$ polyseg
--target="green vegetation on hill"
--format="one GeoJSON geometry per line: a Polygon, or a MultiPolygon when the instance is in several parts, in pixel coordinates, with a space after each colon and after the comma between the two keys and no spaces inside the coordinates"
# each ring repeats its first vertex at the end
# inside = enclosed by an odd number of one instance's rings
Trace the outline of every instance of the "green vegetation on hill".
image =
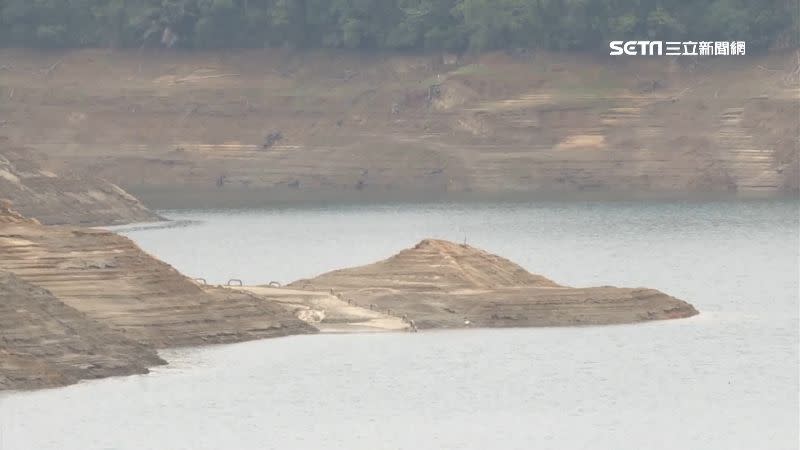
{"type": "Polygon", "coordinates": [[[289,45],[295,47],[330,47],[410,50],[415,49],[484,50],[502,48],[590,49],[605,45],[608,40],[646,39],[675,40],[745,40],[753,51],[776,45],[793,45],[798,43],[798,0],[389,0],[0,0],[0,46],[79,47],[109,46],[132,47],[161,45],[165,27],[175,33],[174,45],[187,48],[255,47],[289,45]]]}

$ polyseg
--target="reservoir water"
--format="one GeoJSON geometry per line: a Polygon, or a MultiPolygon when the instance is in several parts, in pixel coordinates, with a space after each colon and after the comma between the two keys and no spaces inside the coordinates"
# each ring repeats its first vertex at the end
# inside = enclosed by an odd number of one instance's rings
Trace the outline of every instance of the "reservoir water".
{"type": "Polygon", "coordinates": [[[610,449],[798,449],[798,321],[800,204],[795,201],[748,202],[544,203],[328,206],[250,211],[164,211],[173,223],[118,228],[142,247],[188,275],[221,284],[234,277],[248,284],[290,281],[334,269],[376,261],[429,236],[467,242],[513,260],[529,270],[573,286],[608,285],[654,287],[692,303],[702,314],[690,319],[625,326],[456,331],[390,334],[301,336],[215,347],[163,351],[170,364],[146,375],[87,382],[65,388],[0,395],[0,450],[162,449],[166,450],[267,449],[610,449]]]}

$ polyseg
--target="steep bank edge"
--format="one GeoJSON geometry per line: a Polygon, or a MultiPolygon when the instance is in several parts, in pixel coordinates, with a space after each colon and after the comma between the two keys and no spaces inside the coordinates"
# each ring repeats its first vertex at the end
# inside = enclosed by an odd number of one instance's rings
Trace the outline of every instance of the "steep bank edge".
{"type": "Polygon", "coordinates": [[[116,330],[123,332],[130,338],[159,348],[234,342],[293,334],[315,333],[314,329],[295,317],[292,311],[249,293],[198,284],[189,279],[170,266],[144,252],[129,239],[107,231],[66,226],[44,226],[29,222],[0,224],[0,270],[11,272],[21,279],[51,292],[67,305],[116,330]]]}
{"type": "Polygon", "coordinates": [[[124,190],[113,184],[85,173],[81,175],[69,174],[56,174],[42,168],[37,160],[37,156],[29,150],[11,148],[0,136],[0,198],[10,201],[15,209],[25,216],[35,218],[45,225],[77,225],[90,226],[117,225],[136,222],[150,222],[164,219],[147,209],[142,203],[124,190]]]}
{"type": "Polygon", "coordinates": [[[152,348],[136,342],[64,304],[50,292],[26,282],[7,272],[0,271],[0,390],[14,390],[61,386],[74,383],[80,380],[115,376],[147,373],[149,367],[165,363],[152,348]]]}

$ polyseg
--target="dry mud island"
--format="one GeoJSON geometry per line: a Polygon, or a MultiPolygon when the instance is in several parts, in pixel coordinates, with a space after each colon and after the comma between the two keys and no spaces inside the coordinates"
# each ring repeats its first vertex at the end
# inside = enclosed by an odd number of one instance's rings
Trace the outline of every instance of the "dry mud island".
{"type": "Polygon", "coordinates": [[[560,285],[539,275],[534,275],[510,261],[467,245],[438,240],[424,240],[414,247],[375,264],[331,272],[312,279],[295,282],[291,286],[328,289],[348,300],[379,310],[409,318],[420,328],[548,326],[613,324],[688,317],[698,313],[691,305],[653,289],[632,289],[611,287],[575,288],[560,285]]]}

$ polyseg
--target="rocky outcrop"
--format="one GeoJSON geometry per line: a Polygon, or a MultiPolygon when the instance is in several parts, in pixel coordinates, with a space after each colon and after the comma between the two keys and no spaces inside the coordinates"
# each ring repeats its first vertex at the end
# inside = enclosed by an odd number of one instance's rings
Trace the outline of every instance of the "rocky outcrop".
{"type": "Polygon", "coordinates": [[[698,313],[690,304],[653,289],[604,287],[590,288],[576,288],[561,286],[543,277],[529,273],[514,263],[470,246],[437,240],[424,240],[411,249],[405,250],[386,260],[365,266],[331,272],[312,279],[297,281],[290,286],[297,288],[330,289],[353,302],[383,311],[390,310],[408,317],[420,328],[554,326],[615,324],[690,317],[698,313]]]}
{"type": "Polygon", "coordinates": [[[26,216],[34,218],[45,224],[70,224],[91,226],[120,224],[161,220],[159,216],[150,211],[135,198],[117,186],[87,174],[81,175],[59,175],[41,168],[29,150],[12,150],[0,139],[0,198],[11,202],[14,208],[26,216]]]}
{"type": "Polygon", "coordinates": [[[7,272],[0,271],[0,389],[29,389],[65,385],[84,379],[100,378],[110,376],[148,373],[148,367],[164,363],[152,348],[136,342],[64,304],[50,292],[26,282],[7,272]]]}

